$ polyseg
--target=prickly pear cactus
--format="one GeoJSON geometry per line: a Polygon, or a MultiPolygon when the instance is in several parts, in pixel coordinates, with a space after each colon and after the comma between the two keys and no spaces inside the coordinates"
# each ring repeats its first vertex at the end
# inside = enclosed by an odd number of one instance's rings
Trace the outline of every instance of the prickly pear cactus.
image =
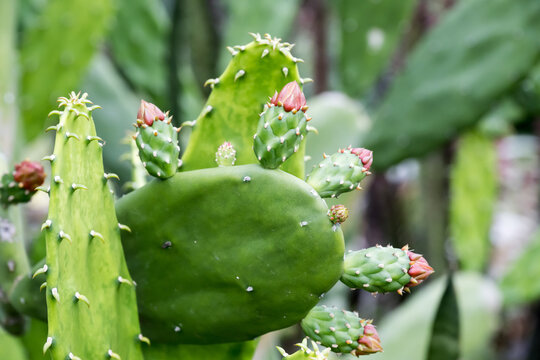
{"type": "Polygon", "coordinates": [[[271,169],[277,168],[295,153],[299,151],[302,141],[307,134],[307,123],[310,119],[304,113],[307,109],[305,98],[297,82],[295,81],[289,83],[266,104],[261,114],[257,131],[254,136],[254,149],[256,157],[263,167],[271,169]]]}
{"type": "Polygon", "coordinates": [[[403,290],[408,291],[410,287],[416,286],[431,274],[433,270],[422,256],[409,251],[407,247],[399,249],[388,246],[387,247],[378,246],[348,253],[345,258],[344,273],[341,278],[341,281],[351,288],[357,288],[376,293],[385,293],[395,291],[402,294],[403,290]]]}
{"type": "Polygon", "coordinates": [[[171,123],[172,117],[164,113],[156,106],[141,99],[140,108],[137,117],[137,121],[135,125],[137,131],[134,136],[142,164],[146,169],[150,175],[163,179],[169,178],[175,174],[178,167],[180,148],[178,144],[178,137],[177,130],[171,123]]]}
{"type": "Polygon", "coordinates": [[[298,178],[279,170],[267,170],[258,165],[223,167],[178,173],[167,181],[154,181],[120,199],[116,208],[120,222],[128,225],[132,231],[123,234],[122,238],[129,266],[138,283],[137,289],[141,315],[141,321],[145,334],[155,341],[174,343],[215,343],[247,340],[271,331],[295,324],[319,301],[319,296],[333,286],[342,274],[344,245],[342,232],[327,218],[328,207],[310,186],[298,178]],[[158,218],[160,226],[154,226],[158,218]]]}
{"type": "Polygon", "coordinates": [[[324,155],[324,159],[317,165],[307,178],[307,183],[317,190],[321,197],[337,197],[341,194],[356,189],[361,189],[360,185],[360,181],[370,174],[369,170],[373,160],[373,156],[372,152],[366,149],[349,147],[346,149],[341,149],[336,153],[330,156],[324,155]]]}
{"type": "Polygon", "coordinates": [[[70,98],[59,98],[61,110],[51,112],[60,116],[59,123],[55,126],[56,138],[54,153],[50,156],[52,175],[48,218],[42,227],[46,234],[47,262],[38,272],[46,274],[46,284],[48,319],[48,336],[42,349],[49,352],[53,360],[78,359],[143,359],[139,342],[147,340],[139,332],[134,284],[127,269],[120,240],[120,231],[128,229],[116,221],[113,200],[107,181],[115,174],[104,174],[102,160],[102,141],[96,134],[90,112],[97,106],[87,106],[90,102],[85,94],[81,96],[72,92],[70,98]]]}
{"type": "Polygon", "coordinates": [[[301,325],[304,332],[312,339],[338,353],[349,353],[358,356],[382,351],[378,335],[371,321],[362,319],[356,313],[338,309],[334,307],[323,306],[315,306],[302,321],[301,325]]]}
{"type": "Polygon", "coordinates": [[[36,188],[42,185],[45,179],[46,175],[42,166],[37,162],[25,161],[24,161],[16,165],[13,173],[3,175],[0,181],[0,203],[5,207],[14,204],[28,202],[36,192],[36,188]]]}
{"type": "MultiPolygon", "coordinates": [[[[247,45],[228,47],[233,57],[225,71],[219,78],[207,80],[207,85],[213,87],[209,98],[196,122],[190,141],[182,158],[183,162],[182,171],[216,167],[215,156],[216,149],[225,141],[231,142],[237,152],[237,165],[258,163],[253,150],[253,136],[256,132],[260,114],[269,97],[289,82],[296,81],[302,84],[310,79],[301,79],[297,69],[297,63],[303,60],[293,57],[290,52],[292,45],[266,35],[252,34],[255,40],[247,45]]],[[[296,154],[281,168],[303,179],[304,167],[304,150],[302,145],[296,154]]]]}
{"type": "Polygon", "coordinates": [[[286,360],[327,360],[330,352],[330,348],[327,348],[321,351],[320,351],[318,346],[316,342],[312,341],[311,344],[313,349],[308,348],[307,339],[308,338],[304,338],[302,343],[295,344],[301,349],[294,353],[289,355],[285,350],[280,347],[276,347],[281,354],[286,360]]]}

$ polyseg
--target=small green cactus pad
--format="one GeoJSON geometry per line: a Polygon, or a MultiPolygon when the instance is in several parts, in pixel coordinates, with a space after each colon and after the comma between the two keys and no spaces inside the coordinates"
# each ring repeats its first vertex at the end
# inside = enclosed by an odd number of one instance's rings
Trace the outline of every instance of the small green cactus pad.
{"type": "Polygon", "coordinates": [[[282,106],[276,106],[272,104],[266,104],[263,113],[261,114],[257,131],[254,136],[254,144],[253,148],[256,156],[263,167],[271,169],[277,168],[295,153],[299,151],[301,143],[304,138],[307,134],[307,118],[303,111],[286,112],[282,106]]]}
{"type": "MultiPolygon", "coordinates": [[[[302,61],[292,56],[290,52],[292,45],[266,35],[253,34],[254,41],[244,46],[229,47],[233,58],[224,72],[219,78],[207,80],[207,84],[212,87],[212,91],[197,121],[182,159],[183,161],[182,171],[216,167],[215,156],[216,149],[225,141],[232,142],[237,152],[237,165],[258,163],[252,149],[253,139],[263,106],[274,93],[291,81],[298,81],[303,84],[305,80],[300,79],[296,63],[302,61]]],[[[282,169],[299,177],[304,178],[304,148],[302,145],[298,152],[284,165],[282,169]]]]}
{"type": "Polygon", "coordinates": [[[216,154],[216,163],[220,166],[232,166],[235,164],[236,160],[236,151],[233,146],[230,142],[224,142],[223,144],[219,146],[217,151],[216,154]]]}
{"type": "Polygon", "coordinates": [[[302,328],[305,334],[318,343],[330,348],[333,352],[346,353],[350,353],[358,349],[358,340],[364,335],[364,330],[365,320],[359,318],[358,314],[349,311],[341,310],[335,307],[328,307],[324,306],[315,306],[301,322],[302,328]]]}
{"type": "Polygon", "coordinates": [[[177,170],[179,153],[180,149],[178,145],[177,132],[171,123],[166,121],[154,121],[153,125],[139,128],[135,136],[135,140],[139,151],[139,155],[142,163],[150,175],[163,179],[169,178],[175,174],[177,170]]]}
{"type": "Polygon", "coordinates": [[[92,103],[83,95],[72,93],[69,98],[59,98],[61,110],[56,110],[50,113],[59,115],[59,123],[54,128],[56,135],[54,153],[47,158],[51,163],[51,182],[48,218],[42,226],[46,241],[46,263],[39,273],[46,274],[46,292],[48,327],[48,335],[42,350],[50,353],[51,360],[80,359],[143,359],[134,284],[131,280],[123,255],[120,232],[123,227],[116,220],[113,197],[107,180],[116,175],[104,173],[102,154],[102,141],[96,134],[91,112],[96,106],[88,106],[92,103]]]}
{"type": "Polygon", "coordinates": [[[365,150],[350,147],[346,149],[342,149],[330,156],[324,155],[324,159],[315,167],[306,180],[311,186],[317,190],[321,197],[337,197],[341,194],[356,189],[361,189],[360,185],[360,181],[370,174],[369,169],[370,162],[364,163],[361,157],[354,153],[358,150],[365,150]]]}
{"type": "Polygon", "coordinates": [[[345,257],[344,270],[341,281],[351,288],[357,288],[376,293],[385,293],[395,291],[400,291],[410,282],[411,277],[408,273],[410,266],[410,260],[406,250],[390,247],[375,246],[370,248],[348,253],[345,257]]]}
{"type": "Polygon", "coordinates": [[[13,204],[29,202],[36,191],[30,191],[30,190],[19,187],[12,174],[4,174],[0,181],[0,204],[6,207],[13,204]]]}
{"type": "Polygon", "coordinates": [[[167,181],[154,181],[120,199],[116,207],[119,221],[129,226],[133,232],[123,234],[123,243],[129,267],[137,284],[141,323],[145,334],[155,342],[184,343],[215,343],[248,340],[267,332],[289,326],[301,320],[318,301],[320,295],[331,288],[342,274],[344,245],[342,232],[327,217],[328,207],[312,188],[301,180],[280,170],[267,170],[257,165],[242,165],[178,173],[167,181]]]}
{"type": "Polygon", "coordinates": [[[134,137],[142,164],[149,174],[155,177],[163,179],[169,178],[175,174],[178,168],[180,148],[178,144],[178,138],[177,129],[171,124],[172,118],[167,113],[165,114],[156,106],[141,99],[141,104],[139,109],[135,126],[137,131],[134,137]]]}

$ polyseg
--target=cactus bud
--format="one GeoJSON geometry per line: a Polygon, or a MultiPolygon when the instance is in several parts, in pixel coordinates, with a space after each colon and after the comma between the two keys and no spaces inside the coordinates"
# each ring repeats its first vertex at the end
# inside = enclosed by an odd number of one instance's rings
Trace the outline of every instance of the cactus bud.
{"type": "Polygon", "coordinates": [[[401,249],[406,251],[408,256],[410,260],[410,267],[408,273],[411,277],[410,282],[405,286],[408,288],[416,286],[422,282],[434,272],[434,270],[429,264],[425,258],[421,255],[408,250],[408,246],[406,246],[401,249]]]}
{"type": "Polygon", "coordinates": [[[43,166],[39,163],[26,160],[19,164],[15,165],[15,170],[13,173],[14,180],[18,183],[20,187],[30,191],[34,191],[38,187],[43,184],[46,176],[43,166]]]}
{"type": "Polygon", "coordinates": [[[369,170],[373,161],[373,154],[370,150],[362,148],[351,148],[351,153],[358,156],[362,163],[364,168],[367,170],[369,170]]]}
{"type": "Polygon", "coordinates": [[[216,153],[216,161],[219,167],[220,166],[231,166],[235,164],[236,158],[236,151],[230,142],[224,142],[223,144],[218,147],[218,151],[216,153]]]}
{"type": "Polygon", "coordinates": [[[156,106],[141,99],[141,104],[137,116],[137,121],[135,125],[137,131],[134,137],[139,153],[140,158],[143,165],[150,175],[163,179],[173,176],[177,171],[180,148],[178,144],[178,138],[177,129],[171,124],[172,118],[168,113],[164,113],[156,106]]]}
{"type": "Polygon", "coordinates": [[[365,355],[369,355],[378,352],[382,352],[382,347],[380,343],[380,339],[378,334],[375,328],[369,320],[365,321],[364,328],[364,333],[358,340],[358,346],[354,353],[356,356],[365,355]]]}
{"type": "Polygon", "coordinates": [[[329,211],[328,212],[329,219],[335,224],[340,224],[344,222],[345,222],[348,217],[348,209],[343,205],[333,205],[329,211]]]}
{"type": "Polygon", "coordinates": [[[284,86],[282,90],[277,94],[277,90],[272,98],[271,97],[270,103],[277,106],[282,106],[286,112],[302,110],[304,111],[304,107],[306,106],[306,101],[305,97],[296,81],[292,81],[284,86]]]}
{"type": "Polygon", "coordinates": [[[138,109],[137,119],[145,123],[146,125],[151,126],[155,120],[165,120],[165,114],[155,105],[151,103],[141,100],[139,111],[138,109]]]}

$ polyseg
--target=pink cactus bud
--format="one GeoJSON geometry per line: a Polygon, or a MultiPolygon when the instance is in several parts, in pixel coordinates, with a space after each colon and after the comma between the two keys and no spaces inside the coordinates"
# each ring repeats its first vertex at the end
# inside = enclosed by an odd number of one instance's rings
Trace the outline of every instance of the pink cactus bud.
{"type": "Polygon", "coordinates": [[[155,105],[151,103],[141,100],[139,111],[138,109],[137,119],[144,122],[146,125],[151,126],[155,120],[165,120],[165,114],[155,105]]]}
{"type": "Polygon", "coordinates": [[[408,247],[404,247],[403,250],[407,252],[410,260],[410,267],[408,273],[411,277],[410,282],[405,286],[408,288],[416,286],[422,282],[434,272],[434,269],[430,266],[425,258],[421,255],[408,250],[408,247]]]}
{"type": "Polygon", "coordinates": [[[20,187],[30,191],[34,191],[38,187],[43,184],[46,176],[43,166],[38,162],[34,162],[26,160],[19,164],[15,165],[15,170],[13,174],[14,180],[18,183],[20,187]]]}
{"type": "Polygon", "coordinates": [[[382,352],[382,347],[380,343],[380,339],[378,334],[375,328],[370,321],[366,321],[364,325],[364,334],[358,340],[358,346],[354,353],[356,356],[365,355],[369,355],[378,352],[382,352]]]}
{"type": "Polygon", "coordinates": [[[278,106],[282,106],[286,112],[302,110],[303,111],[307,110],[305,97],[296,81],[292,81],[284,86],[278,95],[277,90],[274,95],[270,101],[271,104],[278,106]]]}
{"type": "Polygon", "coordinates": [[[348,209],[343,205],[333,205],[329,211],[328,212],[329,219],[335,224],[340,224],[346,221],[348,217],[348,209]]]}
{"type": "Polygon", "coordinates": [[[352,148],[350,153],[357,155],[362,162],[365,169],[369,170],[372,164],[373,160],[373,152],[367,149],[361,148],[352,148]]]}

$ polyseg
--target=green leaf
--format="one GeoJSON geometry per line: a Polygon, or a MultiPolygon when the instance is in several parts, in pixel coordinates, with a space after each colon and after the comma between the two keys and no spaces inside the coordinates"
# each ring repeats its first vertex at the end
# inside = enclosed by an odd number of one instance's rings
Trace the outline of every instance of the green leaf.
{"type": "Polygon", "coordinates": [[[459,340],[460,332],[459,309],[456,295],[453,284],[452,276],[450,275],[447,280],[447,284],[439,305],[433,326],[432,334],[428,352],[428,360],[457,360],[459,357],[459,340]]]}
{"type": "Polygon", "coordinates": [[[540,53],[540,43],[537,35],[540,31],[540,2],[533,0],[471,0],[459,2],[418,45],[408,59],[403,73],[397,77],[393,87],[377,112],[374,126],[366,138],[367,144],[376,155],[375,167],[379,169],[388,167],[406,158],[420,156],[442,145],[464,129],[473,125],[488,111],[491,105],[521,80],[535,63],[540,53]]]}
{"type": "Polygon", "coordinates": [[[24,33],[20,56],[22,76],[21,83],[21,108],[26,139],[30,140],[40,134],[49,122],[47,115],[51,108],[55,108],[54,104],[57,98],[77,88],[97,48],[103,40],[110,21],[114,12],[112,0],[49,0],[35,24],[24,33]]]}
{"type": "Polygon", "coordinates": [[[244,342],[227,344],[201,345],[178,345],[152,344],[152,346],[144,348],[144,352],[145,360],[168,360],[172,359],[193,360],[251,360],[257,344],[257,341],[244,342]]]}
{"type": "Polygon", "coordinates": [[[341,36],[339,61],[341,79],[345,91],[351,96],[362,96],[373,83],[387,64],[395,50],[397,42],[408,24],[416,1],[412,0],[403,0],[399,1],[389,0],[371,1],[341,0],[332,3],[336,5],[339,22],[339,32],[341,36]]]}
{"type": "Polygon", "coordinates": [[[132,0],[120,0],[116,20],[109,36],[112,53],[115,61],[123,73],[136,90],[150,95],[154,101],[166,99],[167,83],[167,58],[168,36],[171,25],[170,20],[162,1],[132,0]]]}
{"type": "Polygon", "coordinates": [[[471,131],[461,137],[458,150],[451,170],[450,197],[450,232],[456,254],[463,270],[469,270],[482,271],[485,267],[489,258],[491,247],[489,235],[492,222],[493,211],[497,198],[497,171],[496,150],[494,141],[478,131],[471,131]]]}
{"type": "Polygon", "coordinates": [[[504,298],[505,305],[513,305],[529,303],[540,299],[540,283],[538,279],[540,276],[540,261],[537,260],[540,258],[540,231],[538,231],[527,246],[523,250],[520,256],[512,264],[502,278],[500,285],[504,298]]]}
{"type": "Polygon", "coordinates": [[[19,360],[28,360],[24,347],[20,339],[11,335],[6,332],[0,327],[0,359],[19,360]]]}

